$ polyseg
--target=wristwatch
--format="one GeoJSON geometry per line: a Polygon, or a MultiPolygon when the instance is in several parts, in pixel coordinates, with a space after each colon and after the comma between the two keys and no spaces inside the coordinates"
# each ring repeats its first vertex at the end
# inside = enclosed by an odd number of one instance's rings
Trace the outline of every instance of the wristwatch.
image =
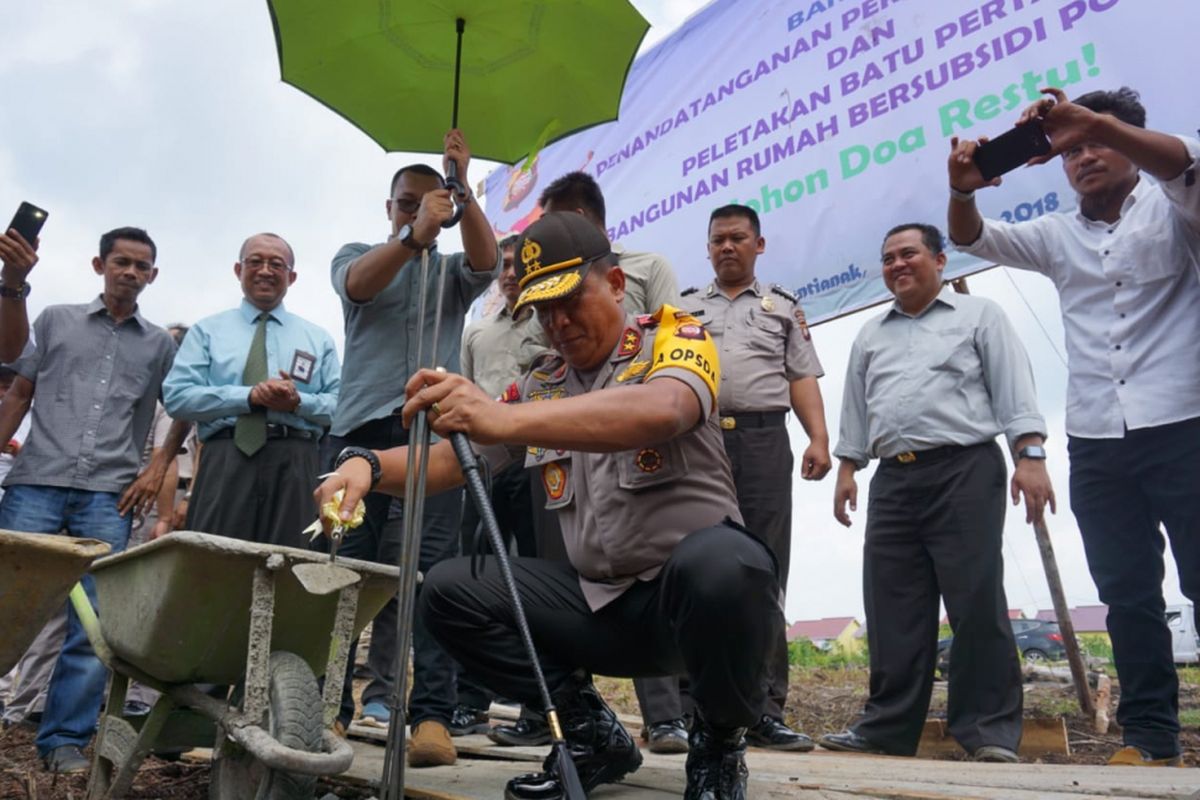
{"type": "Polygon", "coordinates": [[[335,471],[348,460],[355,458],[363,458],[369,463],[371,471],[371,478],[370,489],[373,491],[382,478],[382,467],[379,459],[373,451],[366,448],[354,446],[348,446],[341,451],[335,460],[333,467],[335,471]]]}
{"type": "Polygon", "coordinates": [[[0,297],[15,299],[23,299],[27,298],[31,290],[30,283],[22,281],[17,287],[10,287],[0,283],[0,297]]]}
{"type": "Polygon", "coordinates": [[[397,233],[397,237],[405,247],[412,251],[417,252],[429,248],[428,244],[418,242],[413,235],[413,229],[410,223],[401,227],[397,233]]]}
{"type": "Polygon", "coordinates": [[[1045,460],[1047,456],[1045,449],[1039,445],[1027,445],[1019,450],[1017,456],[1018,460],[1027,458],[1037,460],[1045,460]]]}

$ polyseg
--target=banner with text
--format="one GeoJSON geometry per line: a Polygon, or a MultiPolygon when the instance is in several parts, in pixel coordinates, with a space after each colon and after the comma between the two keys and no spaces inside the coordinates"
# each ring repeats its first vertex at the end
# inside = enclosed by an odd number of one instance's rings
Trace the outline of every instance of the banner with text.
{"type": "MultiPolygon", "coordinates": [[[[712,281],[705,248],[708,214],[723,203],[743,202],[759,211],[767,244],[756,269],[760,280],[778,283],[800,295],[810,322],[825,320],[877,303],[888,296],[879,272],[879,248],[884,231],[901,222],[922,221],[945,227],[947,192],[946,162],[952,137],[996,136],[1008,128],[1045,85],[1063,88],[1069,96],[1126,85],[1141,91],[1151,128],[1195,135],[1200,117],[1187,77],[1196,67],[1194,32],[1200,24],[1200,3],[1177,0],[984,0],[949,3],[938,0],[715,0],[634,63],[623,96],[619,121],[588,130],[543,149],[528,169],[502,167],[486,179],[487,212],[497,232],[521,231],[538,216],[536,199],[552,179],[575,169],[595,175],[606,196],[608,235],[631,249],[661,252],[671,260],[683,288],[712,281]]],[[[1075,206],[1075,198],[1057,162],[1009,174],[1001,187],[979,192],[978,202],[985,215],[1019,221],[1075,206]]],[[[989,265],[952,252],[946,277],[965,275],[989,265]]],[[[508,114],[538,100],[536,86],[512,101],[508,114]]]]}

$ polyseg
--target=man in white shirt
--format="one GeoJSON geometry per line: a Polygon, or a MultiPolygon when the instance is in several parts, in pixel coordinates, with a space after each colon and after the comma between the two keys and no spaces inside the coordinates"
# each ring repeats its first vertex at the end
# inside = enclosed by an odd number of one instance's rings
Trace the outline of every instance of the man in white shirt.
{"type": "Polygon", "coordinates": [[[962,251],[999,263],[1040,272],[1053,280],[1060,294],[1069,364],[1066,428],[1069,435],[1071,505],[1081,531],[1090,569],[1101,600],[1109,606],[1107,623],[1122,689],[1117,715],[1125,746],[1111,757],[1109,764],[1168,765],[1179,764],[1178,684],[1162,591],[1163,569],[1161,523],[1166,529],[1179,570],[1182,592],[1194,603],[1200,603],[1200,341],[1200,188],[1196,178],[1200,141],[1145,130],[1145,112],[1135,91],[1091,91],[1072,102],[1058,89],[1043,89],[1047,97],[1027,109],[1019,121],[1040,119],[1051,142],[1051,151],[1036,164],[1061,154],[1064,171],[1079,200],[1078,212],[1056,213],[1016,225],[981,218],[974,201],[974,191],[1000,181],[985,182],[973,160],[977,142],[953,140],[949,166],[949,235],[962,251]]]}

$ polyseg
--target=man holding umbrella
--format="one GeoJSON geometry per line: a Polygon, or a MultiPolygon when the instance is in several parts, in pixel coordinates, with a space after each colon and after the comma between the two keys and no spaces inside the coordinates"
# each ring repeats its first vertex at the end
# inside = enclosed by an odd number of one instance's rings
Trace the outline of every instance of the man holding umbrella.
{"type": "MultiPolygon", "coordinates": [[[[746,790],[744,729],[758,720],[764,697],[764,654],[781,616],[776,565],[769,550],[741,527],[734,488],[717,421],[716,390],[720,380],[715,346],[697,320],[668,306],[653,316],[628,317],[621,306],[626,281],[603,233],[577,213],[548,213],[519,240],[520,308],[531,304],[557,353],[537,360],[501,404],[461,376],[425,369],[408,381],[405,420],[426,409],[434,432],[444,436],[460,432],[471,437],[491,471],[521,457],[545,486],[550,505],[558,510],[570,563],[514,558],[511,566],[534,640],[542,647],[540,664],[584,790],[619,780],[642,763],[637,747],[591,684],[590,673],[630,676],[688,674],[698,711],[690,735],[686,797],[690,800],[743,800],[746,790]]],[[[539,708],[543,701],[497,568],[490,563],[473,579],[468,558],[445,561],[427,572],[418,613],[455,659],[500,694],[539,708]]],[[[340,468],[316,492],[320,503],[345,488],[344,515],[370,490],[400,494],[405,484],[407,449],[343,451],[340,468]]],[[[557,747],[541,772],[512,779],[505,798],[561,798],[557,747]]],[[[431,447],[426,487],[430,494],[462,483],[463,471],[448,440],[431,447]]]]}
{"type": "MultiPolygon", "coordinates": [[[[432,363],[457,370],[465,314],[471,302],[490,285],[501,259],[490,225],[469,191],[457,198],[464,207],[460,229],[465,252],[447,255],[438,251],[436,238],[455,210],[450,191],[436,171],[420,163],[402,167],[393,177],[385,206],[390,225],[388,241],[375,245],[352,243],[342,247],[332,261],[332,284],[342,301],[345,325],[345,352],[340,393],[329,440],[334,454],[347,445],[382,449],[408,443],[407,431],[401,423],[405,384],[418,368],[418,341],[433,349],[432,363]],[[424,331],[417,331],[417,312],[422,292],[430,310],[437,301],[437,280],[420,286],[420,254],[428,248],[431,267],[445,260],[445,287],[438,340],[433,342],[434,313],[426,314],[424,331]]],[[[411,766],[452,764],[457,756],[447,730],[455,705],[454,665],[418,621],[414,630],[414,675],[409,717],[415,730],[408,751],[411,766]]],[[[364,714],[385,727],[391,719],[386,703],[394,678],[397,603],[393,599],[376,618],[369,662],[372,679],[363,694],[364,714]]],[[[376,492],[367,496],[365,525],[342,544],[339,554],[396,565],[400,546],[400,525],[388,522],[390,497],[376,492]]],[[[419,569],[424,570],[457,553],[462,494],[456,490],[426,502],[419,569]]],[[[455,161],[462,186],[469,186],[466,174],[471,154],[461,130],[453,129],[445,135],[444,167],[455,161]]],[[[348,678],[339,721],[345,726],[354,712],[348,678]]]]}

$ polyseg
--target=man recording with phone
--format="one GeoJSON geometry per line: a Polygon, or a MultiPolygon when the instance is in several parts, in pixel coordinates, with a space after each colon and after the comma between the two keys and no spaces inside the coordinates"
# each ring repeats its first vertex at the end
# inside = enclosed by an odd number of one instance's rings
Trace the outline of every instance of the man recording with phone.
{"type": "Polygon", "coordinates": [[[29,286],[26,282],[27,275],[39,259],[36,252],[39,242],[37,234],[46,216],[46,212],[28,203],[23,202],[8,229],[0,235],[0,336],[0,362],[9,363],[21,356],[29,337],[29,323],[25,300],[29,293],[29,286]]]}
{"type": "Polygon", "coordinates": [[[1135,91],[1123,87],[1116,91],[1094,91],[1071,101],[1058,89],[1043,89],[1047,97],[1027,108],[1018,122],[1040,121],[1050,141],[1050,151],[1029,161],[1040,165],[1059,155],[1068,181],[1078,195],[1078,211],[1053,213],[1019,225],[984,219],[975,205],[975,191],[1001,182],[983,178],[974,154],[982,142],[953,140],[949,164],[949,236],[963,252],[1001,264],[1040,272],[1053,280],[1060,295],[1069,365],[1066,429],[1069,436],[1071,502],[1101,601],[1109,606],[1107,623],[1122,689],[1117,715],[1125,745],[1108,763],[1155,766],[1179,764],[1178,684],[1162,591],[1164,568],[1160,524],[1165,526],[1178,567],[1182,592],[1195,604],[1200,604],[1200,414],[1200,186],[1196,180],[1200,141],[1144,129],[1146,113],[1135,91]]]}

